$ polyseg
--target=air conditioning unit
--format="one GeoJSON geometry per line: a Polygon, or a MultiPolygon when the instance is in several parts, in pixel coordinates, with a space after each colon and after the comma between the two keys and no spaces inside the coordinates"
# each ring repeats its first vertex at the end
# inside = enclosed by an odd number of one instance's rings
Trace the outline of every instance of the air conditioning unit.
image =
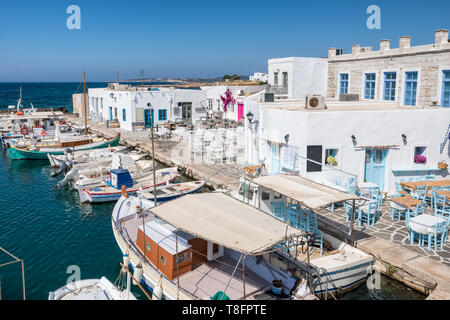
{"type": "Polygon", "coordinates": [[[305,109],[312,110],[328,109],[327,108],[325,104],[325,97],[321,95],[307,95],[306,98],[306,102],[305,109]]]}

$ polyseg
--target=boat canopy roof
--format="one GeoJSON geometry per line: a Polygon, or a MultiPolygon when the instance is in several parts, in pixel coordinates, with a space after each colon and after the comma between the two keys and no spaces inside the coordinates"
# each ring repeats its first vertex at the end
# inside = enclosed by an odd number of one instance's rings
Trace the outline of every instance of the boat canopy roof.
{"type": "Polygon", "coordinates": [[[251,182],[279,193],[299,202],[302,205],[314,210],[325,207],[333,203],[361,198],[356,195],[341,191],[312,181],[299,176],[289,175],[272,175],[270,176],[264,176],[253,179],[249,179],[251,182]]]}
{"type": "Polygon", "coordinates": [[[197,237],[240,252],[247,255],[258,255],[262,254],[279,242],[289,238],[298,237],[304,234],[301,230],[291,227],[268,214],[223,193],[201,193],[197,194],[187,195],[165,203],[150,209],[153,214],[179,229],[197,237]]]}

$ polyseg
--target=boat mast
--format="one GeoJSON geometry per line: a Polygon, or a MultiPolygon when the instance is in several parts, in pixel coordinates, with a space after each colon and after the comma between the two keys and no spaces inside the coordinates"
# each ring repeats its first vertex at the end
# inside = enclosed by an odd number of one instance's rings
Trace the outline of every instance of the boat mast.
{"type": "Polygon", "coordinates": [[[153,175],[153,179],[154,185],[153,189],[154,197],[154,206],[157,206],[157,202],[156,183],[156,170],[155,157],[155,153],[154,148],[155,150],[154,141],[154,129],[153,131],[154,121],[153,107],[149,102],[150,107],[151,127],[151,133],[152,151],[152,155],[153,175]]]}
{"type": "Polygon", "coordinates": [[[85,135],[87,135],[87,116],[86,99],[86,82],[85,71],[84,74],[84,114],[85,130],[85,135]]]}
{"type": "Polygon", "coordinates": [[[17,112],[21,111],[20,110],[20,106],[22,102],[22,86],[20,86],[20,90],[19,99],[17,103],[17,112]]]}

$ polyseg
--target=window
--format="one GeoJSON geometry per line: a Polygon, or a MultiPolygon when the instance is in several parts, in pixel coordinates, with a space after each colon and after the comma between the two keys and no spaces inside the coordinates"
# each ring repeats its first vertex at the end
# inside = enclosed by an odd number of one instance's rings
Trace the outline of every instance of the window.
{"type": "Polygon", "coordinates": [[[122,109],[123,122],[124,121],[126,121],[126,109],[122,109]]]}
{"type": "Polygon", "coordinates": [[[158,111],[158,115],[159,121],[163,121],[167,120],[167,109],[161,109],[159,110],[158,111]]]}
{"type": "Polygon", "coordinates": [[[190,260],[192,256],[192,253],[190,251],[186,251],[188,252],[180,253],[178,255],[178,259],[177,257],[176,263],[181,263],[185,261],[190,260]]]}
{"type": "Polygon", "coordinates": [[[160,256],[160,260],[162,265],[166,265],[165,264],[166,261],[164,256],[160,256]]]}
{"type": "Polygon", "coordinates": [[[192,102],[183,102],[181,103],[182,111],[182,118],[185,119],[190,119],[192,116],[192,102]]]}
{"type": "Polygon", "coordinates": [[[307,158],[308,160],[312,160],[315,162],[309,161],[307,161],[307,169],[306,167],[307,172],[318,172],[322,171],[322,165],[321,167],[322,159],[322,146],[320,145],[317,146],[315,145],[311,146],[307,146],[307,158]]]}
{"type": "Polygon", "coordinates": [[[269,200],[270,198],[270,193],[265,191],[262,191],[261,198],[263,200],[269,200]]]}
{"type": "Polygon", "coordinates": [[[332,166],[336,166],[337,164],[337,159],[338,149],[325,149],[325,160],[324,158],[325,164],[327,164],[332,166]],[[333,159],[334,157],[334,161],[333,159]],[[329,158],[330,157],[332,158],[329,158]]]}
{"type": "Polygon", "coordinates": [[[405,99],[404,103],[405,105],[414,106],[416,105],[416,99],[417,85],[418,73],[416,72],[406,72],[405,75],[405,99]]]}
{"type": "Polygon", "coordinates": [[[426,151],[426,147],[424,146],[416,146],[414,149],[414,155],[413,159],[414,163],[426,163],[426,157],[425,155],[426,151]]]}
{"type": "Polygon", "coordinates": [[[443,75],[442,92],[442,98],[441,107],[450,107],[450,70],[445,70],[447,71],[443,71],[443,75]]]}
{"type": "MultiPolygon", "coordinates": [[[[248,200],[252,200],[253,198],[254,188],[250,187],[249,184],[250,183],[245,183],[245,195],[248,200]]],[[[244,184],[241,184],[238,193],[241,195],[243,195],[244,189],[244,184]]]]}
{"type": "Polygon", "coordinates": [[[287,87],[288,85],[288,73],[286,72],[284,72],[282,73],[283,77],[283,86],[287,87]]]}
{"type": "Polygon", "coordinates": [[[394,101],[395,99],[396,79],[396,73],[394,72],[385,72],[384,75],[385,76],[384,83],[384,100],[389,100],[394,101]]]}
{"type": "Polygon", "coordinates": [[[375,73],[371,73],[369,74],[365,74],[365,88],[364,95],[365,99],[374,99],[375,97],[375,83],[376,77],[375,73]]]}
{"type": "Polygon", "coordinates": [[[274,84],[275,86],[278,85],[278,72],[275,72],[274,75],[274,84]]]}
{"type": "Polygon", "coordinates": [[[151,249],[151,245],[150,242],[147,242],[147,250],[149,253],[151,249]]]}
{"type": "Polygon", "coordinates": [[[347,74],[340,74],[340,94],[347,94],[348,92],[348,85],[349,75],[347,74]]]}

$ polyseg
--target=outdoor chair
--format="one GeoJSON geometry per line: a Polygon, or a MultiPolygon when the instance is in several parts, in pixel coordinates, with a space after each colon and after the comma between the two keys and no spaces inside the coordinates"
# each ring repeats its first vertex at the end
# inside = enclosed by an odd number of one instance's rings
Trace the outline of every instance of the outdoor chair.
{"type": "MultiPolygon", "coordinates": [[[[306,231],[314,235],[311,236],[313,241],[312,245],[314,246],[318,246],[320,249],[320,254],[322,257],[323,251],[323,237],[318,228],[317,217],[316,213],[312,211],[307,217],[307,226],[306,231]]],[[[309,246],[308,249],[309,251],[309,246]]]]}
{"type": "Polygon", "coordinates": [[[428,251],[431,251],[431,246],[434,245],[434,249],[438,251],[438,244],[439,242],[441,251],[448,235],[448,222],[440,222],[442,223],[437,223],[435,226],[434,233],[428,233],[426,237],[424,234],[421,238],[421,246],[424,246],[424,242],[426,241],[428,245],[428,251]]]}
{"type": "MultiPolygon", "coordinates": [[[[351,219],[352,211],[352,205],[351,205],[344,201],[344,205],[346,220],[348,223],[351,219]]],[[[356,213],[355,211],[355,215],[356,217],[356,213]]]]}
{"type": "Polygon", "coordinates": [[[403,216],[404,216],[406,221],[407,211],[409,211],[405,208],[396,204],[393,200],[391,203],[391,220],[393,221],[397,218],[399,222],[403,216]]]}
{"type": "Polygon", "coordinates": [[[286,208],[287,216],[287,221],[288,221],[290,226],[297,228],[299,228],[299,219],[300,209],[299,205],[295,205],[291,204],[286,208]]]}
{"type": "Polygon", "coordinates": [[[379,205],[377,200],[371,200],[368,205],[364,208],[360,208],[358,211],[358,226],[362,226],[362,223],[365,221],[367,224],[367,226],[369,229],[370,225],[374,225],[377,219],[378,213],[378,205],[379,205]]]}
{"type": "Polygon", "coordinates": [[[274,216],[278,219],[282,221],[285,221],[285,209],[284,202],[272,202],[272,212],[274,216]]]}
{"type": "Polygon", "coordinates": [[[446,196],[435,192],[433,192],[433,204],[435,212],[436,212],[436,209],[443,209],[450,208],[450,204],[449,206],[447,202],[446,196]]]}
{"type": "Polygon", "coordinates": [[[430,204],[432,210],[434,207],[434,191],[437,191],[441,188],[439,187],[432,187],[427,193],[426,197],[425,199],[426,203],[430,204]]]}
{"type": "Polygon", "coordinates": [[[418,203],[413,211],[412,211],[408,209],[406,212],[405,221],[406,226],[409,226],[409,222],[411,218],[411,217],[415,217],[419,215],[420,214],[424,214],[425,210],[425,204],[423,203],[419,203],[419,205],[418,203]]]}
{"type": "Polygon", "coordinates": [[[428,190],[428,186],[426,185],[424,186],[417,186],[416,191],[412,196],[414,198],[424,203],[425,203],[428,190]]]}

